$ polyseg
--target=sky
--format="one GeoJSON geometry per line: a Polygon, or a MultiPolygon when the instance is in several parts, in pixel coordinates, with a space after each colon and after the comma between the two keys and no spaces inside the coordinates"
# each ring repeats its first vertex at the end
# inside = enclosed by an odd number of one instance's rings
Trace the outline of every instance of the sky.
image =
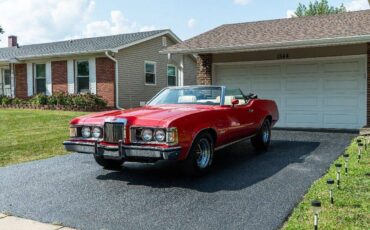
{"type": "MultiPolygon", "coordinates": [[[[300,2],[306,4],[310,0],[26,0],[0,0],[0,24],[6,32],[0,36],[0,47],[7,47],[7,36],[12,35],[18,36],[19,45],[39,43],[116,34],[161,29],[170,29],[183,40],[185,40],[223,24],[264,20],[290,17],[300,2]]],[[[329,0],[330,5],[338,6],[342,3],[351,11],[356,10],[369,9],[368,0],[329,0]]]]}

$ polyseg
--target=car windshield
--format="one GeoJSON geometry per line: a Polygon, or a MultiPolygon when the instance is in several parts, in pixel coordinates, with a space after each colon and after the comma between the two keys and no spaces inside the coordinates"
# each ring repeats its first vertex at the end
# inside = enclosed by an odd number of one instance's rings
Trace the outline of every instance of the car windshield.
{"type": "Polygon", "coordinates": [[[216,87],[210,86],[212,87],[188,87],[170,88],[166,88],[148,103],[148,105],[174,104],[188,104],[211,105],[220,105],[221,91],[222,91],[221,87],[216,87]]]}

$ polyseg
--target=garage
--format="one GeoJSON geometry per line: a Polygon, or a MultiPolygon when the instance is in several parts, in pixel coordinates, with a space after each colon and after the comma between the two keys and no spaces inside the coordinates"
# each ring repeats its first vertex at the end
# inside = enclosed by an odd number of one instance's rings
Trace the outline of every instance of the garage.
{"type": "Polygon", "coordinates": [[[229,24],[225,24],[166,49],[163,53],[172,54],[194,54],[197,58],[197,84],[202,85],[223,85],[240,88],[246,93],[255,93],[261,98],[274,99],[279,106],[280,118],[276,127],[287,128],[335,129],[360,130],[361,133],[370,133],[370,76],[370,28],[368,24],[370,20],[370,10],[331,15],[258,21],[229,24]]]}
{"type": "Polygon", "coordinates": [[[214,64],[214,84],[241,88],[245,94],[251,92],[256,94],[261,98],[266,98],[275,100],[279,106],[280,119],[276,127],[327,128],[352,129],[358,129],[364,126],[366,122],[366,56],[358,56],[356,57],[337,57],[317,59],[261,62],[240,63],[214,64]]]}

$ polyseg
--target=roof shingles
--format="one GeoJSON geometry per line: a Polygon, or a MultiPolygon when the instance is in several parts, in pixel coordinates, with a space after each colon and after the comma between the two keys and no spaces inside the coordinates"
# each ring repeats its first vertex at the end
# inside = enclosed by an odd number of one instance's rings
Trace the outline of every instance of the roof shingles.
{"type": "Polygon", "coordinates": [[[128,45],[141,40],[160,34],[169,30],[156,30],[154,31],[142,32],[99,37],[79,39],[64,41],[40,44],[26,45],[18,47],[0,48],[0,61],[4,59],[4,61],[16,58],[19,59],[23,59],[32,57],[53,56],[61,56],[78,53],[82,54],[87,53],[101,52],[114,49],[123,46],[128,45]]]}
{"type": "Polygon", "coordinates": [[[223,25],[212,30],[170,47],[165,50],[165,52],[179,52],[202,51],[242,47],[257,47],[262,45],[267,46],[280,43],[285,43],[301,41],[306,41],[322,39],[329,39],[351,37],[366,35],[370,35],[370,9],[363,11],[359,11],[329,15],[273,20],[245,23],[229,24],[223,25]]]}

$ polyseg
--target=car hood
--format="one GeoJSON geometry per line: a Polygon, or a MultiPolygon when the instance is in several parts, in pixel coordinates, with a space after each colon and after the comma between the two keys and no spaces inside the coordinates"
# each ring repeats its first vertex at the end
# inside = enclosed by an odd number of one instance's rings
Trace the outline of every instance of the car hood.
{"type": "Polygon", "coordinates": [[[71,124],[79,124],[102,125],[107,120],[112,120],[120,118],[124,118],[127,119],[128,125],[143,126],[160,126],[167,127],[169,123],[170,123],[176,119],[192,114],[210,110],[216,109],[216,106],[202,105],[161,105],[159,106],[145,106],[143,107],[125,110],[117,110],[105,112],[95,113],[75,118],[71,122],[71,124]]]}

